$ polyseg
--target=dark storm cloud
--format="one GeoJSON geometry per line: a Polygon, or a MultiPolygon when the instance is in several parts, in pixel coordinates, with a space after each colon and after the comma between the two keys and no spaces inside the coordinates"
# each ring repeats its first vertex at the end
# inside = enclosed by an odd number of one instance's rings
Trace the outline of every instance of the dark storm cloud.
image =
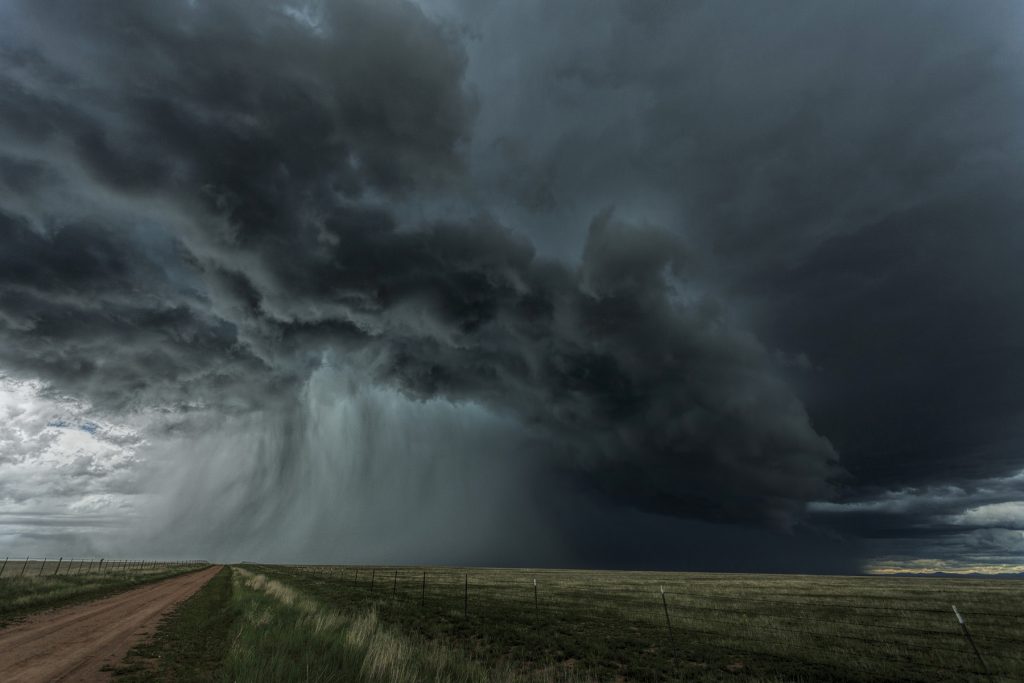
{"type": "MultiPolygon", "coordinates": [[[[846,534],[872,536],[876,523],[925,537],[943,524],[931,515],[914,516],[915,490],[976,489],[1011,477],[1023,469],[1024,405],[1021,401],[1024,281],[1020,276],[1024,211],[1018,190],[1024,180],[1024,53],[1019,38],[1021,7],[1015,3],[903,2],[798,3],[753,7],[748,3],[526,2],[503,6],[448,2],[481,36],[469,49],[482,104],[474,171],[504,190],[510,168],[527,181],[510,202],[497,190],[488,198],[505,204],[505,213],[540,227],[534,237],[557,254],[572,248],[580,234],[565,217],[620,196],[624,215],[668,217],[702,258],[697,263],[761,340],[784,358],[806,358],[807,363],[790,364],[788,379],[804,401],[818,430],[833,442],[851,476],[836,493],[852,507],[884,496],[907,497],[909,507],[875,519],[853,512],[839,524],[846,534]],[[530,202],[529,183],[543,180],[544,203],[530,202]]],[[[1021,500],[1019,488],[994,485],[991,502],[1021,500]]],[[[963,496],[949,495],[950,513],[970,503],[963,496]]]]}
{"type": "MultiPolygon", "coordinates": [[[[405,2],[183,2],[9,2],[0,17],[0,231],[0,367],[117,409],[152,406],[239,412],[294,399],[304,382],[325,364],[360,366],[360,377],[425,403],[437,398],[487,406],[539,438],[544,492],[639,507],[634,525],[652,524],[647,513],[790,525],[806,501],[830,497],[835,508],[814,510],[813,524],[877,544],[886,555],[899,545],[947,555],[1008,541],[996,505],[1021,500],[1022,372],[1024,278],[1019,278],[1024,99],[1019,5],[1011,3],[800,3],[752,8],[747,2],[426,2],[438,16],[450,13],[460,32],[405,2]],[[849,475],[829,487],[837,472],[833,442],[849,475]]],[[[579,528],[603,526],[603,512],[583,513],[566,524],[588,558],[601,543],[579,528]]]]}
{"type": "Polygon", "coordinates": [[[86,224],[61,226],[48,235],[40,235],[18,220],[0,218],[5,247],[0,252],[0,317],[3,321],[3,343],[0,349],[1,365],[53,383],[52,391],[82,395],[106,405],[138,407],[157,404],[179,407],[194,402],[226,380],[232,383],[245,373],[262,371],[272,374],[243,349],[236,347],[234,327],[198,307],[195,294],[173,291],[161,266],[146,258],[145,250],[135,245],[131,232],[86,224]]]}
{"type": "Polygon", "coordinates": [[[544,435],[545,467],[575,472],[581,486],[623,503],[670,514],[789,526],[805,502],[828,494],[827,480],[837,473],[834,453],[775,371],[772,355],[730,318],[730,312],[688,278],[689,258],[680,238],[661,228],[628,224],[607,210],[593,218],[578,268],[536,258],[533,247],[492,220],[401,222],[402,207],[452,187],[476,107],[462,82],[466,59],[453,35],[404,2],[328,2],[304,14],[275,3],[15,3],[8,13],[0,116],[6,202],[2,311],[5,366],[114,407],[162,404],[251,405],[289,381],[300,383],[325,362],[368,362],[371,377],[415,397],[482,403],[544,435]]]}

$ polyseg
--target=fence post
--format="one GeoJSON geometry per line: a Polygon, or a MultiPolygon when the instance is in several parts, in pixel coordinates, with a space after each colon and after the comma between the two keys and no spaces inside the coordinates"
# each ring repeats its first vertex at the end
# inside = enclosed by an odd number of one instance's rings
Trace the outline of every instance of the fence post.
{"type": "Polygon", "coordinates": [[[6,567],[7,562],[8,564],[9,557],[5,557],[5,559],[2,567],[0,567],[0,576],[1,578],[6,567]]]}
{"type": "Polygon", "coordinates": [[[354,572],[353,587],[357,587],[358,583],[358,568],[355,568],[354,572]]]}
{"type": "Polygon", "coordinates": [[[394,573],[393,593],[393,597],[397,597],[397,581],[398,573],[397,568],[394,573]]]}
{"type": "Polygon", "coordinates": [[[539,605],[538,590],[537,581],[534,577],[533,583],[535,602],[535,613],[539,613],[539,605]]]}
{"type": "Polygon", "coordinates": [[[29,559],[29,556],[26,556],[25,562],[24,562],[21,573],[19,574],[19,578],[21,578],[24,574],[26,570],[29,559]]]}
{"type": "Polygon", "coordinates": [[[45,566],[46,558],[44,557],[39,571],[37,575],[37,577],[41,576],[43,572],[43,570],[45,566]]]}
{"type": "Polygon", "coordinates": [[[667,606],[667,602],[665,592],[663,586],[660,586],[660,588],[663,605],[666,621],[668,632],[670,636],[672,631],[670,622],[669,613],[667,606]]]}
{"type": "Polygon", "coordinates": [[[986,675],[990,679],[992,679],[992,675],[990,670],[977,647],[966,625],[965,621],[954,604],[952,608],[964,635],[971,646],[974,652],[981,663],[986,675]]]}
{"type": "Polygon", "coordinates": [[[372,593],[374,588],[375,576],[375,568],[372,569],[371,577],[370,592],[372,593]]]}
{"type": "Polygon", "coordinates": [[[425,603],[425,593],[426,577],[426,573],[424,570],[422,575],[421,594],[421,607],[423,607],[425,603]]]}
{"type": "MultiPolygon", "coordinates": [[[[102,566],[105,558],[101,558],[101,559],[97,567],[97,569],[98,573],[102,572],[102,566]]],[[[90,564],[90,568],[91,570],[91,566],[90,564]]]]}
{"type": "Polygon", "coordinates": [[[468,571],[465,575],[464,594],[464,618],[468,616],[468,571]]]}

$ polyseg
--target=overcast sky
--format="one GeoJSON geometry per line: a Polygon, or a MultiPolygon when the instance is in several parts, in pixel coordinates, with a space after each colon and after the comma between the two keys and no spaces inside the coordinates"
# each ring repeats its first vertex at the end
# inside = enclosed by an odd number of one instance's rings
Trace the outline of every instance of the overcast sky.
{"type": "Polygon", "coordinates": [[[1024,571],[1024,86],[1024,5],[1018,2],[776,2],[376,0],[109,0],[6,0],[0,11],[0,554],[173,556],[233,560],[542,565],[807,572],[976,569],[1024,571]]]}

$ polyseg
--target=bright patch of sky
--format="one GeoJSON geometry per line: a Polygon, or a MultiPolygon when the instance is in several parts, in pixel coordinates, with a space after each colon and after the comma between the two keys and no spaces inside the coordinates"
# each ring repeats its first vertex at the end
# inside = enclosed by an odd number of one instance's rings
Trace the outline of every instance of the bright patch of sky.
{"type": "Polygon", "coordinates": [[[69,398],[49,395],[39,382],[16,380],[0,376],[0,546],[6,554],[37,554],[37,549],[54,547],[55,537],[68,546],[68,553],[89,551],[92,543],[86,536],[103,536],[103,529],[111,529],[135,511],[141,462],[136,452],[144,442],[139,432],[131,426],[110,423],[91,415],[89,405],[69,398]]]}

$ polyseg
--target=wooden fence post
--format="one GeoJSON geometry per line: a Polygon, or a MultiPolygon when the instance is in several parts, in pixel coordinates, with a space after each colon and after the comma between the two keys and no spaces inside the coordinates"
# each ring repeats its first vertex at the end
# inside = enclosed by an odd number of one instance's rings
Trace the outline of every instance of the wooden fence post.
{"type": "Polygon", "coordinates": [[[22,570],[20,574],[19,573],[19,578],[21,578],[24,574],[28,564],[29,558],[27,555],[25,561],[23,564],[22,570]]]}
{"type": "Polygon", "coordinates": [[[534,577],[533,583],[535,602],[535,613],[539,613],[539,605],[538,590],[537,581],[534,577]]]}
{"type": "Polygon", "coordinates": [[[974,652],[981,663],[987,677],[992,679],[992,675],[990,670],[977,647],[966,625],[965,621],[954,604],[952,608],[965,637],[971,646],[974,652]]]}
{"type": "Polygon", "coordinates": [[[397,597],[397,583],[398,573],[397,568],[394,573],[393,593],[393,597],[397,597]]]}
{"type": "Polygon", "coordinates": [[[665,593],[663,586],[660,586],[661,594],[663,605],[666,621],[668,632],[670,636],[672,631],[671,626],[665,593]]]}
{"type": "Polygon", "coordinates": [[[464,618],[468,616],[468,571],[465,575],[464,594],[464,618]]]}
{"type": "Polygon", "coordinates": [[[426,577],[426,573],[424,570],[422,575],[421,594],[421,607],[423,607],[425,603],[425,593],[426,577]]]}
{"type": "Polygon", "coordinates": [[[0,576],[1,578],[6,567],[7,562],[8,564],[9,557],[5,557],[5,559],[2,567],[0,567],[0,576]]]}
{"type": "Polygon", "coordinates": [[[46,558],[44,557],[39,571],[37,575],[37,577],[42,575],[44,567],[45,567],[46,558]]]}
{"type": "Polygon", "coordinates": [[[373,568],[371,573],[371,577],[370,592],[372,593],[374,588],[375,574],[375,568],[373,568]]]}

